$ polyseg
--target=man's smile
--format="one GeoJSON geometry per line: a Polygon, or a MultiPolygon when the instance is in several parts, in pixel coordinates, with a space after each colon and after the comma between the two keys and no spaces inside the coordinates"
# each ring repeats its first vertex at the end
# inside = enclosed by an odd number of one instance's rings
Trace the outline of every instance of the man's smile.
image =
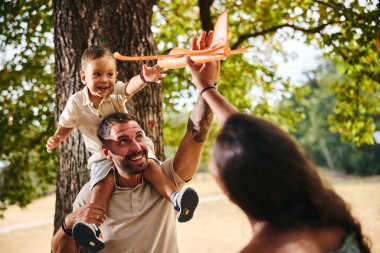
{"type": "Polygon", "coordinates": [[[126,156],[126,160],[129,161],[134,162],[142,160],[146,154],[146,152],[145,151],[141,151],[139,152],[135,152],[137,153],[129,154],[130,155],[126,156]]]}
{"type": "Polygon", "coordinates": [[[128,160],[134,161],[141,160],[143,158],[143,154],[138,154],[140,155],[128,156],[128,160]]]}

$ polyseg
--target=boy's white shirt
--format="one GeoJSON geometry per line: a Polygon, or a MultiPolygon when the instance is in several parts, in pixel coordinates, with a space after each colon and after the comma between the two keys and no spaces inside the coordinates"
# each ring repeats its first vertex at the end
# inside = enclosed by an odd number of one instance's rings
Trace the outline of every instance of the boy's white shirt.
{"type": "Polygon", "coordinates": [[[106,158],[103,153],[101,147],[101,143],[97,136],[98,127],[102,119],[112,113],[117,112],[121,112],[128,113],[125,104],[134,94],[126,94],[126,84],[118,80],[112,93],[106,97],[104,97],[99,105],[98,109],[94,108],[90,100],[88,88],[86,86],[81,90],[70,96],[62,113],[59,120],[59,125],[66,128],[72,128],[77,127],[80,131],[84,139],[87,150],[91,152],[92,154],[88,161],[88,168],[91,168],[91,164],[96,161],[106,158]]]}

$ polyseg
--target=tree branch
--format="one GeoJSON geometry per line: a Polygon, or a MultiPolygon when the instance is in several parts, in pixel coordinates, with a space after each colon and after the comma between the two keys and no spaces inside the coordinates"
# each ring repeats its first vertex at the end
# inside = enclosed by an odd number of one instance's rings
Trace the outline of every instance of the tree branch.
{"type": "Polygon", "coordinates": [[[245,34],[239,37],[238,41],[231,47],[231,49],[235,49],[239,47],[242,43],[250,38],[252,38],[260,36],[267,34],[273,33],[283,28],[291,28],[296,31],[300,31],[306,34],[321,33],[321,32],[326,26],[334,24],[341,23],[340,21],[332,21],[327,23],[316,27],[307,29],[305,28],[290,24],[285,24],[274,26],[265,30],[260,31],[252,34],[245,34]]]}
{"type": "Polygon", "coordinates": [[[211,14],[211,10],[210,8],[214,1],[215,0],[199,0],[198,3],[198,4],[200,11],[200,15],[202,30],[208,32],[213,29],[213,24],[211,14]]]}
{"type": "Polygon", "coordinates": [[[347,8],[344,4],[340,3],[335,3],[332,1],[326,2],[319,0],[315,0],[316,3],[329,7],[337,11],[340,15],[343,14],[346,18],[350,16],[352,16],[351,18],[355,17],[356,20],[362,20],[367,21],[366,14],[362,14],[357,12],[355,12],[355,10],[351,8],[347,8]]]}
{"type": "Polygon", "coordinates": [[[334,9],[338,9],[338,8],[337,4],[330,2],[324,2],[319,0],[315,0],[315,2],[321,5],[323,5],[334,9]]]}

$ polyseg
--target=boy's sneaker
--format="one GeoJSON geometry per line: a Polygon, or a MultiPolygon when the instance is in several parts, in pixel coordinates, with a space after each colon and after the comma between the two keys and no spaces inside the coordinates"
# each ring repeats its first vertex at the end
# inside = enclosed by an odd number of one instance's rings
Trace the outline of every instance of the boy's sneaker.
{"type": "Polygon", "coordinates": [[[100,229],[97,226],[93,224],[89,224],[85,222],[78,222],[76,223],[75,223],[72,230],[73,236],[78,245],[79,245],[84,247],[92,252],[97,252],[101,250],[105,247],[104,240],[103,242],[101,233],[100,229]]]}
{"type": "Polygon", "coordinates": [[[195,210],[198,204],[199,200],[198,194],[196,192],[193,188],[190,187],[177,194],[174,207],[177,212],[178,210],[177,217],[178,222],[186,222],[192,219],[195,210]]]}

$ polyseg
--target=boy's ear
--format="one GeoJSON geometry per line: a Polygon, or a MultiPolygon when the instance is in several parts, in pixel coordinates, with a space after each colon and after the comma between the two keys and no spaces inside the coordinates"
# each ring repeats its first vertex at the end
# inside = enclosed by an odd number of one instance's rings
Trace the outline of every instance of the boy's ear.
{"type": "Polygon", "coordinates": [[[84,84],[86,84],[85,72],[82,70],[80,72],[81,82],[84,84]]]}

